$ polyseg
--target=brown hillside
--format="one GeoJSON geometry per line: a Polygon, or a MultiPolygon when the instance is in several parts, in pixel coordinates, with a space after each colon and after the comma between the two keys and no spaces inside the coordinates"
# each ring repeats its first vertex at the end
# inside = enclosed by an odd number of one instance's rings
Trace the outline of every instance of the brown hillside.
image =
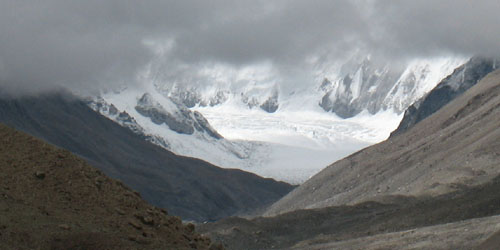
{"type": "Polygon", "coordinates": [[[500,173],[500,71],[497,70],[487,76],[476,85],[437,112],[417,124],[407,132],[365,149],[333,164],[326,168],[276,203],[267,211],[266,215],[274,215],[299,209],[324,207],[358,203],[370,200],[390,202],[391,196],[435,196],[482,184],[488,182],[500,173]]]}
{"type": "Polygon", "coordinates": [[[147,204],[137,193],[124,186],[121,182],[106,177],[98,170],[90,166],[84,161],[65,150],[59,149],[35,138],[0,124],[0,249],[205,249],[209,248],[210,240],[195,233],[193,225],[183,225],[178,217],[169,216],[165,211],[147,204]]]}

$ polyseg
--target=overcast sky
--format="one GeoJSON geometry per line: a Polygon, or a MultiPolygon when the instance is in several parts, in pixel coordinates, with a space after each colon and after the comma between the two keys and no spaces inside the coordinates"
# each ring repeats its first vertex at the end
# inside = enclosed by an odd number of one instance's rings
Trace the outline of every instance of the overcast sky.
{"type": "Polygon", "coordinates": [[[162,62],[164,76],[172,78],[181,77],[185,78],[203,68],[238,69],[266,65],[268,74],[290,74],[298,78],[304,73],[304,65],[320,58],[339,60],[353,51],[361,51],[382,57],[386,60],[399,60],[412,57],[457,54],[469,56],[475,54],[500,55],[500,0],[423,0],[413,1],[391,0],[306,0],[241,0],[237,1],[207,0],[177,0],[173,1],[147,0],[45,0],[41,1],[15,0],[0,0],[0,83],[2,88],[24,93],[44,91],[59,86],[82,91],[120,84],[133,84],[139,81],[137,75],[153,62],[162,62]]]}

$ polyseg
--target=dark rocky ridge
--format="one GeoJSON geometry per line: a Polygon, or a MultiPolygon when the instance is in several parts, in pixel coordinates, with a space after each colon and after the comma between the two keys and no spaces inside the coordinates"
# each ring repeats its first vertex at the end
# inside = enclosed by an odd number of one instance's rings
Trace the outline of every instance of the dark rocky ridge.
{"type": "Polygon", "coordinates": [[[176,106],[176,111],[169,112],[156,101],[153,98],[150,94],[146,93],[138,100],[135,110],[140,114],[151,119],[152,122],[159,125],[165,124],[172,130],[181,134],[192,134],[196,131],[205,132],[209,135],[217,139],[221,139],[222,137],[216,130],[212,128],[208,121],[204,118],[202,114],[196,111],[193,112],[182,105],[177,104],[173,102],[171,103],[176,106]]]}
{"type": "Polygon", "coordinates": [[[49,94],[36,97],[0,98],[0,121],[8,125],[45,140],[50,143],[69,150],[82,157],[109,176],[120,180],[132,188],[140,192],[144,199],[156,206],[168,209],[170,213],[180,216],[185,220],[206,221],[216,220],[234,214],[248,212],[272,203],[290,191],[294,187],[285,183],[263,178],[240,170],[228,169],[221,169],[201,160],[176,155],[148,142],[128,129],[102,116],[88,107],[86,103],[67,94],[49,94]]]}
{"type": "MultiPolygon", "coordinates": [[[[83,160],[73,155],[69,151],[57,148],[31,136],[0,124],[0,249],[89,249],[209,249],[210,240],[195,233],[193,225],[183,225],[178,217],[169,216],[167,211],[149,205],[134,191],[125,186],[121,182],[106,177],[98,170],[90,166],[83,160]]],[[[211,245],[212,249],[216,249],[216,245],[211,245]]]]}
{"type": "Polygon", "coordinates": [[[466,63],[458,68],[449,76],[444,79],[430,92],[416,103],[411,105],[405,112],[402,121],[396,130],[391,133],[391,137],[402,133],[406,131],[417,123],[434,113],[477,83],[488,74],[496,69],[496,59],[480,57],[473,57],[466,63]]]}
{"type": "Polygon", "coordinates": [[[85,98],[85,101],[90,108],[106,117],[115,117],[114,119],[110,118],[123,127],[130,129],[131,131],[145,140],[162,147],[168,150],[170,147],[170,143],[166,141],[166,140],[159,136],[153,135],[146,133],[145,129],[138,124],[136,120],[132,117],[125,111],[119,112],[117,108],[112,104],[108,104],[105,100],[100,97],[94,98],[85,98]]]}

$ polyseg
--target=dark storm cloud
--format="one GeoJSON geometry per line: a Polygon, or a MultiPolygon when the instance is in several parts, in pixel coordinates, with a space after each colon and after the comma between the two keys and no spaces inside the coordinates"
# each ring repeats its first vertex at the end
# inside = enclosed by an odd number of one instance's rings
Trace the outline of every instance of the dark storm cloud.
{"type": "Polygon", "coordinates": [[[192,5],[187,1],[126,1],[120,0],[102,1],[98,0],[70,1],[65,0],[23,1],[0,0],[0,85],[7,89],[36,92],[59,86],[80,90],[84,90],[102,85],[114,84],[126,81],[132,82],[138,69],[151,59],[151,51],[143,45],[143,39],[157,39],[175,35],[198,25],[203,18],[208,18],[210,14],[203,9],[210,10],[208,1],[200,1],[192,5]]]}
{"type": "MultiPolygon", "coordinates": [[[[225,1],[221,0],[143,1],[121,0],[60,0],[26,1],[0,0],[0,84],[5,89],[38,92],[60,85],[81,91],[114,84],[134,83],[137,72],[145,67],[154,57],[151,49],[144,45],[144,41],[174,41],[166,61],[194,68],[207,62],[238,66],[269,61],[275,68],[285,68],[289,71],[301,68],[308,58],[315,57],[325,60],[334,60],[354,49],[397,57],[457,53],[466,55],[499,53],[500,32],[498,32],[500,3],[495,0],[472,1],[468,0],[407,1],[393,0],[381,1],[367,0],[347,1],[341,0],[289,1],[281,0],[225,1]]],[[[166,75],[175,77],[176,68],[166,75]]]]}

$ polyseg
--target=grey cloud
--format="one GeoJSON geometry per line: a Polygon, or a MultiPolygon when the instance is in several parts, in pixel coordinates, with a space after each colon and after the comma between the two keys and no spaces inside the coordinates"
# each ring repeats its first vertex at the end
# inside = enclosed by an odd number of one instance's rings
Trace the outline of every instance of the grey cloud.
{"type": "Polygon", "coordinates": [[[263,7],[252,11],[243,6],[229,10],[231,14],[228,20],[208,24],[199,30],[187,34],[178,40],[179,47],[177,53],[182,58],[195,61],[203,57],[227,61],[233,63],[246,63],[250,60],[272,60],[282,63],[286,63],[301,60],[307,55],[315,52],[320,48],[341,43],[347,37],[365,33],[360,31],[367,30],[366,23],[360,17],[359,8],[351,2],[347,1],[317,0],[319,1],[281,1],[277,6],[263,7]],[[266,14],[259,14],[253,11],[259,11],[266,14]]]}
{"type": "Polygon", "coordinates": [[[95,0],[77,1],[55,0],[33,1],[22,1],[0,0],[0,81],[3,88],[11,91],[32,92],[45,91],[59,86],[83,91],[107,85],[133,81],[138,70],[153,58],[151,51],[142,44],[143,40],[168,37],[189,30],[211,15],[203,9],[210,9],[209,1],[197,1],[196,3],[188,1],[131,1],[113,0],[103,1],[95,0]]]}
{"type": "Polygon", "coordinates": [[[174,79],[176,72],[189,75],[189,70],[177,70],[174,65],[185,65],[184,69],[194,68],[211,62],[238,66],[247,65],[262,61],[271,62],[281,72],[303,74],[305,60],[313,55],[323,59],[323,63],[343,57],[347,52],[357,49],[384,56],[390,59],[451,53],[470,55],[479,53],[486,54],[500,54],[500,32],[496,31],[500,23],[500,16],[496,13],[500,6],[500,2],[493,0],[472,1],[468,0],[427,0],[411,1],[389,0],[318,0],[314,1],[292,0],[255,0],[249,1],[201,0],[164,1],[158,0],[135,1],[131,0],[59,0],[25,1],[0,0],[0,83],[2,88],[32,92],[47,90],[59,86],[80,90],[94,89],[112,84],[134,83],[136,73],[154,58],[152,51],[143,44],[144,39],[173,39],[174,45],[166,60],[171,71],[163,74],[174,79]]]}
{"type": "Polygon", "coordinates": [[[381,37],[378,38],[375,48],[381,48],[384,53],[403,54],[411,56],[419,55],[427,56],[446,52],[470,55],[479,54],[500,56],[500,33],[498,29],[500,25],[500,16],[498,12],[500,8],[500,2],[496,0],[483,0],[479,1],[461,0],[442,0],[436,1],[428,0],[410,1],[388,0],[386,1],[377,1],[373,13],[372,19],[376,21],[378,27],[382,27],[381,37]]]}

